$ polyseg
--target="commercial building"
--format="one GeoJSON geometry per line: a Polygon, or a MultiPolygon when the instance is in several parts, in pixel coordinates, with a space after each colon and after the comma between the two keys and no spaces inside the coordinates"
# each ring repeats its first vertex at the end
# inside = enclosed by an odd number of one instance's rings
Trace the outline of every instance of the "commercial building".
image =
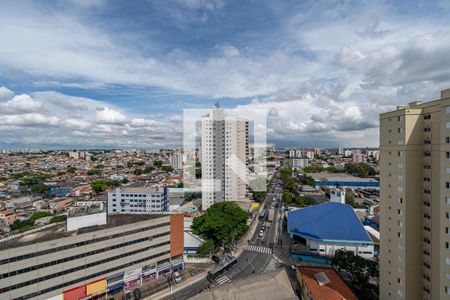
{"type": "Polygon", "coordinates": [[[450,150],[450,90],[443,90],[440,99],[426,103],[414,102],[399,107],[395,110],[380,115],[380,151],[381,208],[380,281],[380,299],[448,299],[450,295],[450,150]]]}
{"type": "Polygon", "coordinates": [[[106,212],[92,215],[87,215],[68,219],[66,223],[56,223],[0,241],[0,299],[55,299],[88,299],[120,289],[130,290],[147,280],[152,280],[183,265],[182,255],[184,246],[183,233],[183,215],[118,214],[106,216],[106,212]]]}
{"type": "Polygon", "coordinates": [[[108,193],[108,213],[145,212],[169,212],[169,202],[168,189],[167,187],[161,188],[131,187],[124,188],[117,188],[113,191],[108,193]]]}
{"type": "Polygon", "coordinates": [[[341,250],[349,251],[364,258],[373,258],[374,254],[374,248],[373,243],[360,220],[350,205],[333,202],[329,202],[300,209],[289,211],[287,217],[287,230],[290,235],[302,238],[306,241],[306,246],[308,250],[315,254],[322,255],[333,256],[337,250],[341,250]]]}
{"type": "Polygon", "coordinates": [[[307,175],[312,177],[315,181],[316,186],[324,186],[333,187],[331,186],[337,187],[336,186],[344,188],[345,187],[355,188],[356,187],[365,188],[363,187],[370,188],[375,188],[380,186],[380,183],[376,180],[372,178],[362,178],[342,173],[307,173],[307,175]]]}
{"type": "Polygon", "coordinates": [[[209,112],[206,116],[202,117],[201,147],[202,183],[202,209],[205,210],[214,203],[222,201],[245,201],[247,172],[248,142],[248,128],[249,124],[247,120],[242,119],[225,115],[225,110],[217,107],[209,112]]]}

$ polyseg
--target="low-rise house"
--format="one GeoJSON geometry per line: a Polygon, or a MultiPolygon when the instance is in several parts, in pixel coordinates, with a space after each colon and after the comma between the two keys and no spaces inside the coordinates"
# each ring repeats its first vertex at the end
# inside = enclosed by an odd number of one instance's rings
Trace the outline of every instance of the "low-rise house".
{"type": "Polygon", "coordinates": [[[16,220],[16,216],[14,211],[8,209],[0,211],[0,221],[1,221],[6,224],[10,224],[14,222],[16,220]]]}

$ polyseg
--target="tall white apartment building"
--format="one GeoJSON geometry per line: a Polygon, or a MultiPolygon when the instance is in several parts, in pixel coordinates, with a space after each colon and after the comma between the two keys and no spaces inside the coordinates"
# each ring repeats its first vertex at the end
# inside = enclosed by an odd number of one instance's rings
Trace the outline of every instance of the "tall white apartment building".
{"type": "Polygon", "coordinates": [[[122,189],[117,187],[113,192],[108,192],[108,213],[119,213],[142,212],[167,212],[169,207],[168,189],[166,187],[162,188],[127,187],[122,189]]]}
{"type": "Polygon", "coordinates": [[[183,153],[180,151],[175,151],[170,157],[170,164],[174,170],[182,170],[183,168],[183,153]]]}
{"type": "Polygon", "coordinates": [[[209,112],[206,116],[202,117],[201,142],[202,188],[202,209],[205,210],[214,203],[222,201],[245,201],[247,170],[248,144],[248,121],[244,119],[228,116],[226,116],[224,110],[217,107],[209,112]]]}
{"type": "Polygon", "coordinates": [[[380,287],[380,299],[450,299],[450,89],[441,92],[441,98],[430,102],[412,102],[395,110],[380,115],[380,194],[381,200],[380,287]]]}

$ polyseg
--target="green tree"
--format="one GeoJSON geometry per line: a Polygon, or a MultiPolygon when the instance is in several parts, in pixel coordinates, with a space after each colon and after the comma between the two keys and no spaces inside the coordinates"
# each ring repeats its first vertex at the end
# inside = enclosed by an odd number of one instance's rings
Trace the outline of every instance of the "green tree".
{"type": "Polygon", "coordinates": [[[168,166],[162,166],[162,170],[166,172],[172,172],[174,170],[172,166],[166,165],[168,166]]]}
{"type": "Polygon", "coordinates": [[[155,169],[152,167],[146,167],[143,171],[144,174],[146,174],[150,173],[155,169]]]}
{"type": "Polygon", "coordinates": [[[135,175],[141,175],[143,173],[142,169],[138,168],[136,169],[134,169],[133,172],[135,175]]]}
{"type": "Polygon", "coordinates": [[[337,250],[332,260],[332,265],[336,267],[339,271],[345,271],[348,275],[352,283],[352,286],[356,289],[365,292],[373,289],[374,288],[369,282],[370,277],[379,278],[379,270],[378,263],[375,261],[365,259],[359,256],[355,255],[351,252],[341,250],[337,250]]]}
{"type": "Polygon", "coordinates": [[[161,167],[163,162],[160,160],[155,160],[153,163],[153,165],[157,167],[161,167]]]}
{"type": "Polygon", "coordinates": [[[263,201],[267,196],[267,192],[261,191],[256,191],[254,192],[253,193],[253,199],[254,201],[259,203],[263,201]]]}
{"type": "Polygon", "coordinates": [[[345,171],[350,174],[360,177],[364,178],[374,176],[378,173],[372,168],[372,167],[365,163],[346,163],[344,167],[345,171]]]}
{"type": "Polygon", "coordinates": [[[211,254],[215,252],[216,248],[216,247],[213,240],[209,239],[208,239],[199,246],[196,253],[202,256],[206,256],[211,254]]]}
{"type": "Polygon", "coordinates": [[[282,200],[285,206],[286,205],[291,205],[294,197],[292,193],[288,191],[284,191],[282,196],[282,200]]]}
{"type": "Polygon", "coordinates": [[[243,210],[234,202],[225,201],[216,203],[209,207],[203,215],[194,218],[193,223],[191,227],[194,234],[202,235],[214,242],[215,247],[223,246],[228,244],[234,239],[245,233],[248,229],[247,220],[248,214],[243,210]]]}
{"type": "Polygon", "coordinates": [[[120,181],[118,180],[111,180],[99,179],[91,182],[91,186],[94,191],[97,192],[102,192],[106,190],[107,188],[120,185],[120,181]]]}
{"type": "Polygon", "coordinates": [[[76,173],[77,169],[75,167],[71,166],[69,166],[67,170],[67,173],[73,173],[71,174],[76,173]]]}
{"type": "Polygon", "coordinates": [[[356,207],[358,204],[354,197],[354,196],[347,192],[345,195],[345,203],[353,207],[356,207]]]}
{"type": "Polygon", "coordinates": [[[66,221],[67,217],[66,215],[57,215],[59,216],[55,216],[51,219],[50,220],[49,224],[50,222],[50,224],[55,223],[66,221]]]}
{"type": "Polygon", "coordinates": [[[31,188],[31,192],[35,194],[43,194],[49,190],[49,187],[46,185],[42,183],[38,183],[31,188]]]}
{"type": "Polygon", "coordinates": [[[298,207],[306,207],[318,204],[317,200],[314,198],[310,196],[299,196],[292,202],[298,207]]]}

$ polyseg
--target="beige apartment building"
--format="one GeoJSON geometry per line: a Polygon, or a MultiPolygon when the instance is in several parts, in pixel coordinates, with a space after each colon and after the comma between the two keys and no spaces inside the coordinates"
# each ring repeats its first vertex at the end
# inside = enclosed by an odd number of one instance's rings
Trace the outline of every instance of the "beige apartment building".
{"type": "Polygon", "coordinates": [[[424,103],[417,101],[380,115],[380,128],[381,232],[380,261],[380,299],[450,299],[450,170],[450,89],[442,91],[440,99],[424,103]]]}

